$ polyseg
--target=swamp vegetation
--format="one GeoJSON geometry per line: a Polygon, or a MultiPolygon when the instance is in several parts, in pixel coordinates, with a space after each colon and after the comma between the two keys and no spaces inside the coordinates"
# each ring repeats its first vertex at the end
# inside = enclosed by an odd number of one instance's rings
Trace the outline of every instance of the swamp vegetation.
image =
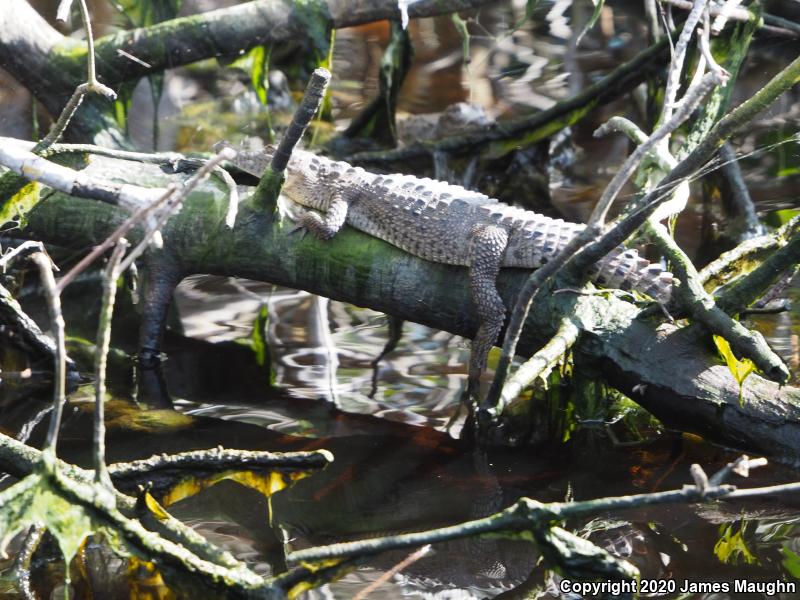
{"type": "Polygon", "coordinates": [[[603,584],[585,597],[633,597],[632,589],[667,598],[797,597],[800,571],[798,324],[796,275],[800,261],[796,82],[800,80],[800,4],[786,2],[467,0],[253,0],[0,0],[0,213],[3,277],[0,288],[0,472],[0,592],[3,597],[284,598],[575,598],[574,582],[603,584]],[[428,262],[350,227],[324,242],[297,234],[278,197],[287,158],[297,144],[378,173],[400,172],[449,181],[536,212],[587,223],[586,230],[539,270],[503,269],[497,281],[508,319],[479,386],[467,392],[468,344],[480,324],[465,268],[428,262]],[[666,266],[679,282],[665,307],[637,294],[587,284],[586,270],[623,241],[666,266]],[[233,167],[235,149],[276,143],[280,150],[260,179],[233,167]]]}

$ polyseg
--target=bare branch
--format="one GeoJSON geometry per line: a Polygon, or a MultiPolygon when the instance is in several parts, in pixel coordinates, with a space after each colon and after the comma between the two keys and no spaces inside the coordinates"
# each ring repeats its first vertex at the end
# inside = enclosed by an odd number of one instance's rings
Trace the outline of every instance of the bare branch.
{"type": "Polygon", "coordinates": [[[106,369],[106,361],[109,348],[111,332],[111,324],[118,280],[120,273],[120,262],[128,246],[128,241],[122,238],[115,245],[104,274],[102,303],[98,322],[97,345],[95,356],[95,404],[94,427],[94,453],[95,481],[109,489],[113,488],[105,460],[105,429],[104,412],[106,369]]]}

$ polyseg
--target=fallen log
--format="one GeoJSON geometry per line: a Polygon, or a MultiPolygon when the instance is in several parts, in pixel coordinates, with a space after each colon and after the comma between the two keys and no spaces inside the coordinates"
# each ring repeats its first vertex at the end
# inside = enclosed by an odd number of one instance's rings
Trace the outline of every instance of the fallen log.
{"type": "MultiPolygon", "coordinates": [[[[469,337],[476,333],[478,318],[470,301],[467,269],[423,261],[377,239],[348,228],[327,243],[290,234],[292,226],[259,209],[249,198],[241,202],[236,226],[231,230],[224,225],[227,197],[223,184],[211,180],[188,198],[184,207],[164,228],[164,250],[150,253],[150,288],[158,292],[144,295],[144,338],[152,340],[163,322],[172,286],[188,274],[201,273],[245,277],[305,290],[469,337]]],[[[800,456],[800,389],[788,386],[781,387],[754,374],[745,381],[741,396],[738,384],[713,351],[710,335],[693,326],[659,325],[641,318],[638,307],[617,298],[596,296],[588,300],[591,310],[581,309],[584,332],[574,350],[578,364],[599,364],[608,383],[641,404],[669,427],[699,434],[711,441],[761,454],[785,463],[797,463],[800,456]]],[[[44,199],[29,216],[26,235],[51,243],[85,250],[107,237],[126,215],[118,208],[57,193],[43,194],[44,199]]],[[[572,294],[552,294],[531,311],[518,351],[527,356],[548,339],[572,294]]],[[[94,157],[85,173],[145,185],[164,186],[168,177],[155,166],[94,157]]],[[[510,305],[529,272],[521,269],[503,269],[497,285],[506,305],[510,305]]]]}

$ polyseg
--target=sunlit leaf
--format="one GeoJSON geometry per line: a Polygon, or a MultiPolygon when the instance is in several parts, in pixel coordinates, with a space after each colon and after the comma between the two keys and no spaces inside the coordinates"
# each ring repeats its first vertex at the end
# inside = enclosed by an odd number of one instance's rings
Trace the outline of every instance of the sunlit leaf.
{"type": "Polygon", "coordinates": [[[275,493],[292,485],[296,481],[312,474],[312,470],[299,470],[288,472],[277,471],[261,472],[242,470],[227,470],[204,477],[184,477],[177,480],[160,496],[160,504],[166,507],[192,496],[225,480],[230,480],[255,490],[269,498],[275,493]]]}
{"type": "Polygon", "coordinates": [[[262,367],[266,364],[269,358],[269,349],[267,335],[267,331],[269,320],[269,310],[267,304],[263,304],[259,310],[255,320],[250,338],[251,345],[256,357],[257,364],[262,367]]]}
{"type": "Polygon", "coordinates": [[[749,359],[738,359],[733,353],[727,340],[720,336],[714,334],[713,338],[718,351],[725,361],[732,375],[739,385],[740,393],[740,403],[742,400],[742,392],[744,381],[756,368],[753,362],[749,359]]]}
{"type": "Polygon", "coordinates": [[[11,222],[17,222],[21,228],[25,226],[27,213],[39,202],[41,186],[38,182],[33,182],[9,172],[3,175],[0,179],[0,223],[0,228],[11,222]]]}
{"type": "Polygon", "coordinates": [[[784,557],[781,564],[791,576],[797,579],[800,579],[800,556],[794,552],[789,548],[784,546],[781,550],[784,557]]]}
{"type": "Polygon", "coordinates": [[[737,525],[727,524],[722,527],[721,537],[715,545],[714,552],[722,563],[737,564],[741,562],[748,564],[756,564],[759,562],[757,558],[748,548],[743,535],[745,531],[745,525],[737,525]]]}
{"type": "Polygon", "coordinates": [[[769,212],[764,219],[767,224],[774,227],[779,227],[789,222],[793,218],[800,214],[800,210],[796,209],[783,209],[769,212]]]}

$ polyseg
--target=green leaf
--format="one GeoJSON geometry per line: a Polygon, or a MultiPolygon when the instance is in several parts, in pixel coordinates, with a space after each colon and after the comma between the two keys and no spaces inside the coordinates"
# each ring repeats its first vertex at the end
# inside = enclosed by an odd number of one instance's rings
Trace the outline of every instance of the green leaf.
{"type": "Polygon", "coordinates": [[[800,556],[794,552],[789,548],[784,546],[780,549],[784,557],[782,565],[790,575],[796,579],[800,579],[800,556]]]}
{"type": "Polygon", "coordinates": [[[318,54],[320,59],[328,55],[330,47],[330,25],[332,20],[326,3],[315,0],[294,0],[294,12],[299,21],[304,27],[318,54]]]}
{"type": "Polygon", "coordinates": [[[758,564],[758,559],[749,549],[744,538],[744,533],[747,526],[736,524],[725,524],[722,529],[722,534],[715,546],[714,552],[722,563],[738,564],[741,562],[748,564],[758,564]]]}
{"type": "Polygon", "coordinates": [[[267,97],[269,86],[268,73],[271,48],[262,46],[251,49],[252,61],[250,76],[252,85],[262,105],[267,106],[267,97]]]}
{"type": "Polygon", "coordinates": [[[590,19],[581,31],[577,38],[576,42],[576,46],[580,43],[582,39],[587,32],[594,27],[602,11],[604,4],[604,0],[591,0],[594,6],[594,10],[592,15],[590,19]]]}
{"type": "Polygon", "coordinates": [[[41,187],[39,183],[30,181],[12,172],[7,172],[0,179],[0,227],[4,227],[9,223],[16,221],[21,229],[26,224],[26,216],[35,205],[39,203],[41,187]]]}
{"type": "MultiPolygon", "coordinates": [[[[123,16],[125,21],[122,25],[130,28],[141,27],[147,27],[176,17],[181,7],[183,0],[111,0],[111,4],[123,16]]],[[[119,125],[128,133],[127,117],[131,104],[134,89],[139,80],[135,80],[122,85],[114,105],[115,117],[119,125]]],[[[148,76],[154,109],[153,120],[153,149],[156,150],[159,131],[158,106],[162,95],[164,76],[162,72],[148,76]]]]}
{"type": "Polygon", "coordinates": [[[0,513],[0,551],[4,554],[8,543],[16,534],[35,523],[42,523],[56,539],[66,562],[69,563],[77,552],[86,537],[98,529],[88,512],[81,506],[70,501],[52,485],[49,477],[33,473],[0,494],[0,505],[3,509],[0,513]]]}
{"type": "Polygon", "coordinates": [[[533,14],[538,7],[540,0],[527,0],[523,17],[515,24],[510,33],[514,33],[524,25],[533,15],[533,14]]]}
{"type": "Polygon", "coordinates": [[[464,64],[468,64],[470,61],[470,37],[467,26],[466,21],[459,16],[458,13],[451,13],[451,19],[461,38],[462,42],[462,51],[463,57],[462,59],[464,64]]]}
{"type": "Polygon", "coordinates": [[[127,135],[129,133],[128,120],[128,115],[132,104],[133,94],[135,88],[138,80],[130,82],[126,82],[119,86],[116,99],[114,102],[114,115],[118,125],[124,129],[127,135]]]}
{"type": "Polygon", "coordinates": [[[767,224],[776,228],[786,224],[793,218],[799,214],[800,214],[800,210],[796,209],[783,209],[769,212],[764,219],[767,224]]]}
{"type": "Polygon", "coordinates": [[[731,373],[739,385],[740,391],[740,404],[742,400],[742,394],[743,384],[745,380],[756,368],[753,362],[749,359],[738,359],[732,352],[730,345],[726,339],[714,334],[713,338],[718,351],[725,361],[731,373]]]}
{"type": "Polygon", "coordinates": [[[260,309],[253,325],[253,330],[250,337],[251,345],[256,356],[257,363],[261,368],[266,364],[269,359],[269,350],[267,336],[267,331],[269,319],[269,314],[268,307],[265,303],[260,309]]]}
{"type": "Polygon", "coordinates": [[[144,27],[167,20],[175,18],[179,11],[183,0],[111,0],[112,5],[121,13],[123,14],[128,24],[134,27],[144,27]]]}

